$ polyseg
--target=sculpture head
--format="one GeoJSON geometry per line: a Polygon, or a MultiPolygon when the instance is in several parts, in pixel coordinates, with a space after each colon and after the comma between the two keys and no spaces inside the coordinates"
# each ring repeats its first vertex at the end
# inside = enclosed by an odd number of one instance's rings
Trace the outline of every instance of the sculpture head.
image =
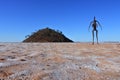
{"type": "Polygon", "coordinates": [[[94,20],[96,23],[96,17],[94,15],[94,20]]]}

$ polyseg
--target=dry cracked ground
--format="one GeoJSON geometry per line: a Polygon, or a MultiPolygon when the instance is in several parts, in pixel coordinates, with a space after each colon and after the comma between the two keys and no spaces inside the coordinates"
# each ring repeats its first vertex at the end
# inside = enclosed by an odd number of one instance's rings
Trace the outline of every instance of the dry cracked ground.
{"type": "Polygon", "coordinates": [[[102,43],[98,45],[97,44],[93,45],[92,45],[89,43],[0,43],[0,80],[120,80],[120,45],[117,43],[102,43]]]}

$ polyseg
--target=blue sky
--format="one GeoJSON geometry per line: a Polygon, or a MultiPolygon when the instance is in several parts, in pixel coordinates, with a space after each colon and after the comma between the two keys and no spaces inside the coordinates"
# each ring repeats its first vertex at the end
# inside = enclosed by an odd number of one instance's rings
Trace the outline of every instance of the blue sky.
{"type": "MultiPolygon", "coordinates": [[[[98,26],[99,34],[99,41],[120,41],[120,16],[120,0],[0,0],[0,42],[20,42],[24,40],[26,35],[28,35],[37,30],[48,27],[53,29],[62,31],[64,35],[73,40],[74,41],[78,41],[82,42],[91,41],[92,39],[91,30],[89,33],[88,28],[88,27],[94,16],[96,16],[97,20],[101,23],[103,29],[102,32],[98,26]]],[[[93,28],[89,29],[92,30],[92,29],[93,28]]]]}

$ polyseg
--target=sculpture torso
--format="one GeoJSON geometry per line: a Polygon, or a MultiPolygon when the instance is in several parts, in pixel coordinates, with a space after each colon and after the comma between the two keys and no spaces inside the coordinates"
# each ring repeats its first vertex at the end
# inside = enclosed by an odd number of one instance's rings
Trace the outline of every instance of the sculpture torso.
{"type": "Polygon", "coordinates": [[[92,28],[93,26],[93,30],[97,30],[97,25],[96,21],[93,21],[92,28]]]}

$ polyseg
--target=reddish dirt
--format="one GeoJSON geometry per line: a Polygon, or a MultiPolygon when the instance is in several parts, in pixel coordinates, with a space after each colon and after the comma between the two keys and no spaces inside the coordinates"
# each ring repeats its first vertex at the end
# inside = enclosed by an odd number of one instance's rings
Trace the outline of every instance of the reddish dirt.
{"type": "Polygon", "coordinates": [[[46,80],[120,80],[120,45],[117,43],[102,43],[98,45],[97,44],[93,45],[90,43],[0,43],[0,80],[46,80]]]}

